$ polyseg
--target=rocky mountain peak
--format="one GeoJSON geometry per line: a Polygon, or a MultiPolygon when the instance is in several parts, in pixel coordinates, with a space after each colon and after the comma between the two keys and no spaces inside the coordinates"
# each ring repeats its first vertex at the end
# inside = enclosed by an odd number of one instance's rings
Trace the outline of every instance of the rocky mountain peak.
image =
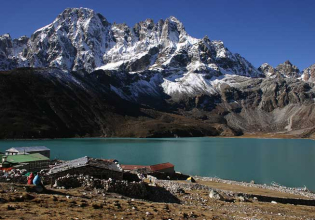
{"type": "Polygon", "coordinates": [[[182,22],[180,21],[175,17],[173,16],[171,16],[165,20],[165,24],[168,24],[170,29],[168,30],[171,31],[177,31],[181,34],[186,34],[185,28],[182,22]]]}
{"type": "Polygon", "coordinates": [[[12,39],[10,35],[11,34],[3,34],[5,35],[0,35],[0,70],[3,69],[5,70],[12,69],[28,64],[24,57],[27,53],[27,47],[28,37],[24,36],[21,37],[17,39],[12,39]]]}
{"type": "Polygon", "coordinates": [[[4,39],[7,38],[11,39],[11,37],[9,33],[4,33],[6,34],[0,35],[0,39],[4,39]]]}
{"type": "Polygon", "coordinates": [[[315,82],[315,64],[314,64],[309,67],[303,70],[302,76],[301,77],[304,81],[315,82]]]}
{"type": "Polygon", "coordinates": [[[57,19],[65,19],[75,16],[73,15],[78,16],[84,19],[85,19],[96,13],[91,9],[85,8],[80,7],[82,8],[66,8],[63,12],[58,15],[57,19]]]}
{"type": "Polygon", "coordinates": [[[262,64],[258,69],[261,72],[267,77],[273,76],[276,75],[280,75],[284,77],[286,77],[299,78],[301,74],[299,69],[288,60],[281,64],[280,64],[275,68],[270,65],[267,63],[262,64]]]}
{"type": "Polygon", "coordinates": [[[93,28],[93,25],[98,25],[100,24],[105,27],[109,26],[110,24],[105,17],[91,9],[85,8],[67,8],[60,14],[57,17],[53,23],[54,27],[58,29],[58,27],[63,26],[67,26],[78,27],[85,31],[89,31],[89,28],[93,28]]]}
{"type": "Polygon", "coordinates": [[[110,25],[104,17],[90,9],[82,8],[67,8],[50,24],[38,30],[32,35],[29,50],[27,56],[31,66],[46,66],[57,67],[68,70],[73,70],[84,69],[88,71],[93,71],[98,66],[103,64],[102,55],[104,52],[107,45],[108,31],[110,25]]]}
{"type": "Polygon", "coordinates": [[[105,17],[91,9],[87,8],[82,8],[82,7],[80,8],[68,8],[58,15],[54,22],[54,23],[58,20],[63,20],[61,21],[68,20],[72,21],[74,22],[78,20],[87,20],[92,18],[95,17],[99,18],[102,22],[105,22],[105,26],[109,24],[109,23],[105,17]]]}
{"type": "Polygon", "coordinates": [[[292,63],[288,60],[287,59],[284,63],[284,64],[292,66],[292,63]]]}
{"type": "Polygon", "coordinates": [[[88,8],[67,8],[50,24],[34,32],[30,39],[25,38],[15,41],[18,53],[7,50],[15,47],[10,39],[5,43],[3,38],[7,39],[8,37],[2,37],[2,55],[5,65],[1,65],[0,69],[8,69],[21,66],[42,67],[57,67],[66,70],[78,70],[83,69],[89,72],[99,68],[107,70],[142,71],[146,70],[165,71],[173,74],[177,72],[185,73],[194,72],[205,74],[209,77],[227,73],[257,77],[260,72],[241,56],[231,53],[224,45],[222,41],[212,41],[207,37],[199,40],[188,35],[182,22],[173,16],[155,23],[151,18],[138,23],[132,28],[124,24],[110,24],[105,17],[88,8]],[[14,55],[18,60],[12,60],[14,55]]]}
{"type": "Polygon", "coordinates": [[[276,71],[275,70],[272,66],[267,63],[265,63],[261,65],[258,69],[260,71],[266,76],[268,77],[271,76],[275,75],[276,71]]]}
{"type": "Polygon", "coordinates": [[[300,71],[297,66],[293,65],[289,60],[285,61],[284,63],[280,64],[276,67],[276,71],[285,76],[290,77],[295,77],[295,78],[300,76],[300,71]]]}
{"type": "MultiPolygon", "coordinates": [[[[67,8],[50,24],[34,32],[30,39],[22,38],[16,40],[6,37],[0,38],[0,52],[1,58],[0,69],[5,70],[23,66],[38,67],[55,67],[69,71],[75,71],[83,69],[89,73],[99,69],[145,75],[151,71],[159,75],[155,78],[163,81],[162,87],[167,95],[183,93],[197,94],[201,91],[213,92],[212,83],[213,77],[229,75],[237,75],[249,77],[261,77],[262,73],[240,55],[233,53],[227,49],[222,41],[216,40],[210,40],[208,35],[201,39],[194,38],[187,33],[182,22],[173,16],[155,23],[152,19],[147,19],[138,23],[131,27],[126,24],[109,23],[105,17],[90,9],[84,8],[67,8]]],[[[285,64],[283,68],[287,66],[291,64],[285,64]]]]}

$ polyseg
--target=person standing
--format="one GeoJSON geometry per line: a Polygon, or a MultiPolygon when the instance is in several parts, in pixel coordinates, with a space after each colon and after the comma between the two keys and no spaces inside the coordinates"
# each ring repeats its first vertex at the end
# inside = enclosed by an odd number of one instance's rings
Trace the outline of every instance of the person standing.
{"type": "Polygon", "coordinates": [[[31,172],[27,179],[28,179],[27,183],[28,185],[32,185],[33,184],[34,174],[31,172]]]}
{"type": "Polygon", "coordinates": [[[41,173],[37,172],[37,175],[34,177],[33,182],[34,185],[42,187],[44,189],[45,188],[42,182],[41,181],[40,174],[41,173]]]}

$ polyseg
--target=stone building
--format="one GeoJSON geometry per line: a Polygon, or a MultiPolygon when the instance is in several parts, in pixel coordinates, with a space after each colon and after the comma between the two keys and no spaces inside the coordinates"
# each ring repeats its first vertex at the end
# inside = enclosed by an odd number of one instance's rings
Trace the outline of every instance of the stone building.
{"type": "Polygon", "coordinates": [[[102,179],[108,179],[110,178],[118,180],[123,180],[123,171],[119,164],[110,160],[96,159],[88,157],[83,157],[74,160],[68,161],[64,163],[58,165],[50,169],[48,173],[52,178],[57,178],[68,174],[72,175],[77,174],[87,175],[102,179]]]}

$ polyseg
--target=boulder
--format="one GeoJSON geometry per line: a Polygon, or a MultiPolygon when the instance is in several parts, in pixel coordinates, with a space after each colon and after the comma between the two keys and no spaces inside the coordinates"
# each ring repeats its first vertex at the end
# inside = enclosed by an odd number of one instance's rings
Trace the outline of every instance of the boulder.
{"type": "Polygon", "coordinates": [[[209,197],[212,199],[218,200],[222,200],[223,198],[217,191],[213,190],[211,190],[209,194],[209,197]]]}

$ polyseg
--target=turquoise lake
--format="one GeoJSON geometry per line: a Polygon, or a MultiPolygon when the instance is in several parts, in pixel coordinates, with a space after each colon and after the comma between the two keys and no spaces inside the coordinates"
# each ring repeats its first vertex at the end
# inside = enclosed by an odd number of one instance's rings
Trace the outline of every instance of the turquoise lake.
{"type": "Polygon", "coordinates": [[[315,141],[310,140],[290,139],[254,139],[232,138],[171,138],[149,139],[121,138],[87,138],[85,139],[68,139],[13,141],[0,141],[0,151],[3,152],[8,148],[22,146],[45,146],[51,149],[51,159],[57,158],[67,160],[85,156],[116,159],[122,164],[138,164],[147,165],[166,162],[170,162],[174,164],[176,170],[186,174],[214,177],[248,182],[253,180],[257,183],[264,183],[269,184],[273,181],[285,186],[296,187],[306,186],[315,192],[315,141]]]}

